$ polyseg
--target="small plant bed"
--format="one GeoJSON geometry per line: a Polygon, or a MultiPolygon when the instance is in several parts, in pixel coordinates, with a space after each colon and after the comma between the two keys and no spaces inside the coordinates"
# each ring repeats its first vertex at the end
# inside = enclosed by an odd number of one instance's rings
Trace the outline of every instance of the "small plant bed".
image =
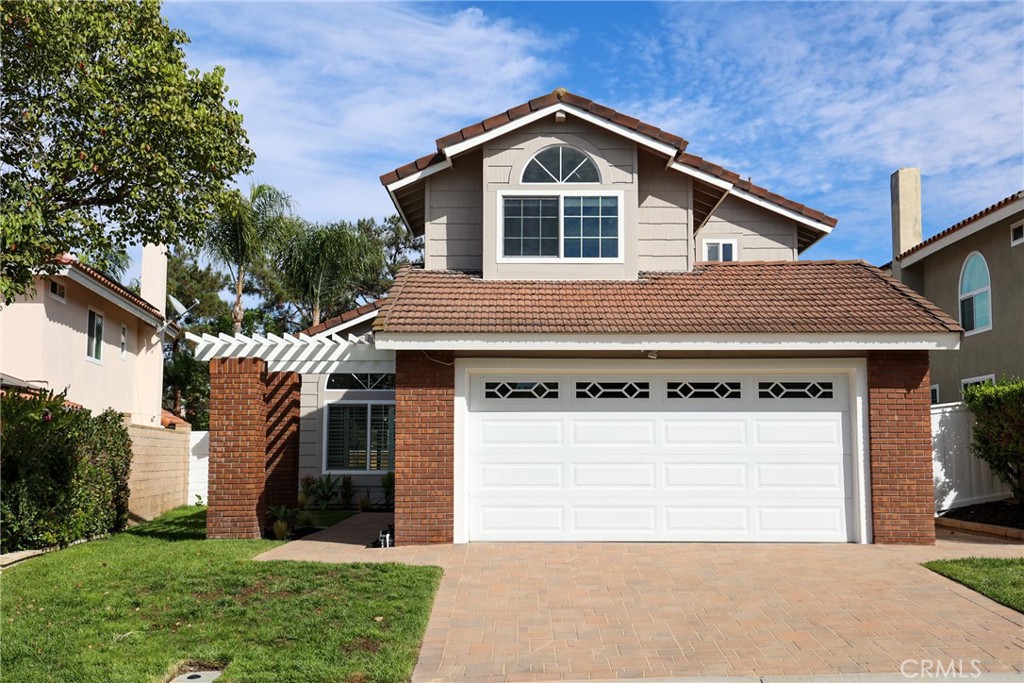
{"type": "Polygon", "coordinates": [[[185,507],[106,539],[79,545],[29,560],[3,572],[0,605],[3,621],[0,661],[4,679],[24,683],[95,683],[162,682],[199,664],[224,671],[222,682],[241,681],[287,683],[408,681],[415,662],[441,572],[439,568],[396,565],[333,565],[293,562],[254,562],[252,557],[279,544],[271,540],[205,541],[205,508],[185,507]]]}
{"type": "Polygon", "coordinates": [[[347,510],[307,510],[297,513],[296,518],[304,526],[298,526],[290,532],[289,539],[296,540],[330,527],[355,515],[357,511],[347,510]]]}
{"type": "Polygon", "coordinates": [[[924,563],[924,567],[949,578],[991,599],[1024,614],[1024,558],[966,558],[954,560],[940,560],[924,563]]]}
{"type": "Polygon", "coordinates": [[[942,517],[952,519],[1024,530],[1024,506],[1018,505],[1012,500],[990,502],[951,510],[944,513],[942,517]]]}

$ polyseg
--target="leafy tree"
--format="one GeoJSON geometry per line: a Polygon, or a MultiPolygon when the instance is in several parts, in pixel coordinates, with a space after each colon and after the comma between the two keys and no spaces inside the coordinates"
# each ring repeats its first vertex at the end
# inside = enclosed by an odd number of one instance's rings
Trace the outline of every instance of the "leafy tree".
{"type": "Polygon", "coordinates": [[[987,383],[968,386],[964,392],[964,401],[975,417],[971,447],[974,454],[989,465],[993,473],[1007,485],[1019,505],[1024,506],[1024,378],[1004,378],[995,384],[987,383]]]}
{"type": "Polygon", "coordinates": [[[360,297],[365,300],[374,300],[383,296],[390,287],[399,269],[405,265],[422,261],[423,239],[414,235],[396,213],[388,217],[381,224],[372,218],[358,220],[357,229],[376,243],[376,248],[383,257],[377,270],[368,272],[358,284],[357,290],[360,297]]]}
{"type": "Polygon", "coordinates": [[[224,194],[218,206],[215,218],[210,222],[205,244],[205,249],[210,256],[229,270],[234,286],[235,301],[232,310],[233,331],[237,333],[242,330],[244,315],[243,297],[246,276],[250,269],[265,262],[270,252],[277,247],[291,221],[290,217],[293,203],[289,195],[268,184],[253,184],[247,196],[236,190],[224,194]]]}
{"type": "Polygon", "coordinates": [[[182,46],[189,41],[183,31],[170,29],[156,0],[114,0],[76,3],[51,0],[5,1],[0,4],[0,161],[0,253],[0,294],[8,304],[17,295],[31,291],[35,274],[56,272],[55,257],[63,253],[103,253],[141,242],[174,244],[199,238],[230,178],[249,168],[254,160],[235,101],[225,101],[224,71],[220,66],[205,74],[187,67],[182,46]]]}

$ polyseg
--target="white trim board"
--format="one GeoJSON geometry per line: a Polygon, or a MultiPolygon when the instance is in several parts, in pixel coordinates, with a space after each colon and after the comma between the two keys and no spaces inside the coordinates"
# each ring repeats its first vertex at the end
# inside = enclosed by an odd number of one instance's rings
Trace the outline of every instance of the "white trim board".
{"type": "Polygon", "coordinates": [[[117,294],[91,277],[72,267],[68,267],[62,274],[71,281],[81,285],[87,289],[130,313],[144,322],[154,327],[160,327],[162,320],[139,306],[117,294]]]}
{"type": "Polygon", "coordinates": [[[374,342],[377,349],[402,350],[507,351],[636,351],[642,353],[657,351],[795,351],[956,350],[960,345],[960,334],[956,332],[926,334],[910,333],[876,334],[735,334],[725,335],[697,334],[650,335],[514,334],[443,335],[426,333],[376,333],[374,342]]]}

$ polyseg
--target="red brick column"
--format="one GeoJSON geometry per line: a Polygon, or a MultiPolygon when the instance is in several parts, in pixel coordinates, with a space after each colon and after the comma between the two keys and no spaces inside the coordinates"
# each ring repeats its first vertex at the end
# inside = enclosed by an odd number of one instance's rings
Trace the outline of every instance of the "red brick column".
{"type": "Polygon", "coordinates": [[[266,416],[266,484],[265,503],[267,507],[282,505],[293,508],[298,506],[299,438],[301,375],[293,372],[268,373],[265,392],[266,416]]]}
{"type": "Polygon", "coordinates": [[[209,480],[207,538],[260,538],[263,518],[262,499],[266,476],[266,449],[265,362],[260,359],[215,359],[210,362],[210,411],[209,480]]]}
{"type": "Polygon", "coordinates": [[[452,354],[430,352],[430,359],[422,353],[398,351],[396,359],[396,376],[395,531],[397,543],[403,545],[453,542],[454,428],[454,368],[452,354]]]}
{"type": "Polygon", "coordinates": [[[869,352],[867,365],[869,404],[871,490],[874,541],[878,543],[933,544],[935,540],[928,353],[924,351],[903,351],[899,352],[869,352]]]}

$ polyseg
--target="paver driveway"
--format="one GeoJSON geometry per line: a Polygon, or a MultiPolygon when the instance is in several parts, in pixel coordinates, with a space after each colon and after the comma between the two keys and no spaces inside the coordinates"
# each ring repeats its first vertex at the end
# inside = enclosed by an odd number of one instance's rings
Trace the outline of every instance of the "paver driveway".
{"type": "Polygon", "coordinates": [[[962,661],[965,672],[972,672],[972,659],[984,671],[1024,671],[1024,617],[918,565],[929,559],[974,555],[1024,557],[1024,546],[990,543],[971,537],[945,537],[934,547],[767,544],[480,544],[376,550],[332,542],[331,532],[283,546],[259,558],[337,561],[390,561],[442,565],[445,569],[413,681],[503,681],[560,679],[885,673],[897,676],[904,660],[962,661]]]}

